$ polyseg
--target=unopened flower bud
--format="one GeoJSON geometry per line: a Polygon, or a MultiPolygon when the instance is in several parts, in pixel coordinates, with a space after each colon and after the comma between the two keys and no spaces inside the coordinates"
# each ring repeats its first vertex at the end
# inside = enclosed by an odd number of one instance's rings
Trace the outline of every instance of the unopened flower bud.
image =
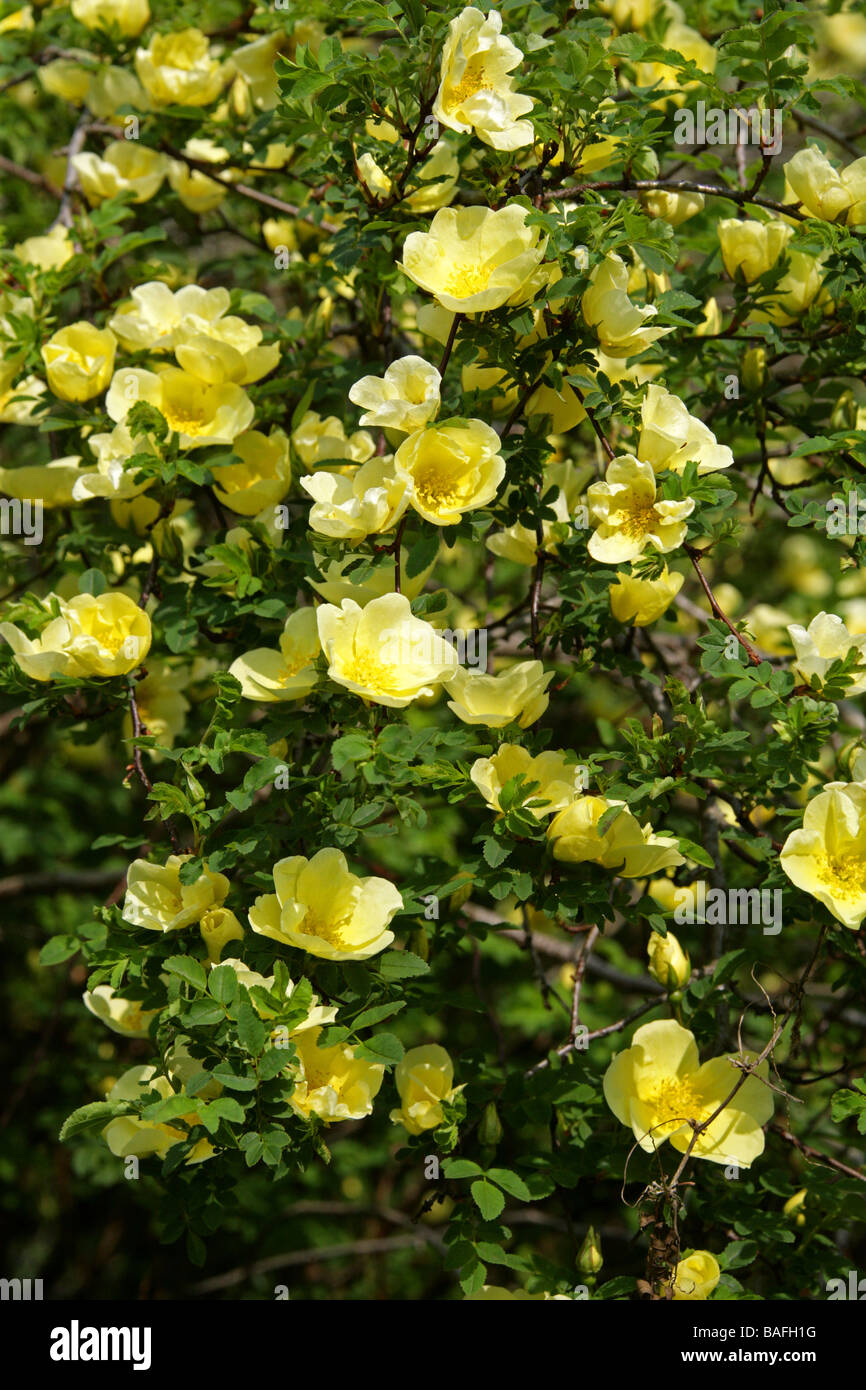
{"type": "Polygon", "coordinates": [[[783,1207],[783,1214],[787,1217],[792,1218],[797,1226],[803,1226],[806,1220],[804,1211],[808,1189],[802,1188],[786,1201],[783,1207]]]}
{"type": "Polygon", "coordinates": [[[485,1108],[479,1125],[478,1136],[481,1143],[486,1146],[495,1147],[502,1140],[503,1130],[495,1104],[491,1101],[485,1108]]]}
{"type": "Polygon", "coordinates": [[[223,946],[230,940],[242,939],[244,935],[243,927],[236,916],[230,909],[216,908],[205,913],[201,918],[199,923],[201,935],[206,947],[211,965],[219,962],[223,946]]]}
{"type": "Polygon", "coordinates": [[[577,1262],[579,1270],[585,1275],[595,1276],[599,1273],[603,1265],[600,1239],[593,1226],[590,1226],[579,1252],[577,1262]]]}
{"type": "Polygon", "coordinates": [[[857,409],[852,390],[847,390],[840,395],[833,409],[830,422],[833,430],[840,431],[857,428],[857,409]]]}
{"type": "Polygon", "coordinates": [[[670,931],[663,937],[653,930],[648,943],[649,973],[661,984],[668,989],[680,988],[687,983],[691,972],[691,965],[688,953],[684,951],[674,934],[670,931]]]}
{"type": "Polygon", "coordinates": [[[748,349],[743,355],[742,362],[742,379],[747,390],[753,394],[760,394],[766,385],[767,380],[766,359],[766,349],[762,346],[748,349]]]}
{"type": "Polygon", "coordinates": [[[429,937],[425,927],[419,925],[410,935],[407,943],[409,951],[416,955],[426,962],[429,958],[429,937]]]}

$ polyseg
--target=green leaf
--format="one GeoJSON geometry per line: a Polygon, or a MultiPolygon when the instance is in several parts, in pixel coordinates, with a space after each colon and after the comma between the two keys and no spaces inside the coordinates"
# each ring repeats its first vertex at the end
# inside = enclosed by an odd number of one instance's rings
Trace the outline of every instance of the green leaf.
{"type": "Polygon", "coordinates": [[[200,1106],[199,1117],[211,1135],[215,1133],[221,1120],[233,1123],[244,1123],[244,1111],[238,1102],[230,1097],[219,1097],[208,1104],[200,1106]]]}
{"type": "Polygon", "coordinates": [[[238,993],[239,986],[236,973],[229,964],[213,967],[208,978],[208,989],[211,995],[219,1002],[227,1006],[232,1004],[238,993]]]}
{"type": "Polygon", "coordinates": [[[49,966],[63,962],[75,954],[80,948],[80,942],[76,937],[69,935],[60,935],[51,938],[42,946],[39,956],[39,963],[44,966],[49,966]]]}
{"type": "Polygon", "coordinates": [[[267,1030],[250,1004],[244,1000],[238,1007],[236,1016],[238,1037],[241,1044],[252,1056],[259,1056],[264,1049],[267,1038],[267,1030]]]}
{"type": "Polygon", "coordinates": [[[133,1112],[135,1108],[131,1103],[103,1101],[90,1103],[78,1108],[70,1114],[64,1122],[59,1133],[59,1141],[63,1142],[94,1127],[103,1126],[113,1118],[133,1112]]]}
{"type": "Polygon", "coordinates": [[[354,1019],[352,1028],[356,1030],[366,1027],[372,1026],[395,1014],[406,1007],[406,1001],[395,1001],[371,1007],[365,1010],[354,1019]]]}
{"type": "Polygon", "coordinates": [[[485,1220],[494,1220],[501,1214],[505,1205],[505,1199],[499,1188],[494,1186],[483,1177],[473,1182],[470,1189],[473,1199],[485,1220]]]}
{"type": "Polygon", "coordinates": [[[422,975],[429,971],[429,966],[425,961],[410,951],[388,951],[380,958],[379,967],[384,979],[390,981],[422,975]]]}
{"type": "Polygon", "coordinates": [[[388,1065],[395,1065],[401,1061],[404,1054],[403,1045],[395,1035],[386,1032],[378,1034],[360,1044],[356,1051],[356,1055],[375,1062],[382,1062],[388,1065]]]}
{"type": "Polygon", "coordinates": [[[683,836],[678,836],[679,851],[694,862],[710,869],[715,868],[714,860],[702,846],[683,836]]]}
{"type": "Polygon", "coordinates": [[[189,956],[173,956],[166,959],[164,963],[164,969],[170,973],[180,977],[194,988],[203,992],[205,991],[207,982],[204,968],[201,962],[189,956]]]}
{"type": "Polygon", "coordinates": [[[99,596],[107,590],[107,581],[103,572],[95,568],[91,568],[84,571],[79,578],[78,585],[80,593],[99,596]]]}
{"type": "Polygon", "coordinates": [[[484,841],[483,850],[484,858],[491,867],[495,868],[502,864],[511,852],[513,846],[491,836],[484,841]]]}
{"type": "Polygon", "coordinates": [[[511,1170],[499,1168],[492,1168],[487,1170],[486,1176],[511,1195],[524,1202],[532,1200],[530,1191],[523,1179],[511,1170]]]}
{"type": "Polygon", "coordinates": [[[445,1177],[450,1180],[477,1176],[482,1174],[483,1170],[478,1164],[471,1160],[459,1158],[455,1159],[449,1158],[442,1163],[442,1170],[445,1177]]]}

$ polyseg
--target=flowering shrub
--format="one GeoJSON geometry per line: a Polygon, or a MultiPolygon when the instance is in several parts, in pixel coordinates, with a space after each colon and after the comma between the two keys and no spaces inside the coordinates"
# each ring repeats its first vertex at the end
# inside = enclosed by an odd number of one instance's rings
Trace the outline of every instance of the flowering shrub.
{"type": "Polygon", "coordinates": [[[22,1276],[43,1275],[62,1296],[186,1297],[213,1290],[306,1298],[821,1299],[864,1256],[866,808],[866,523],[866,247],[866,22],[856,5],[735,0],[516,0],[492,9],[406,2],[57,0],[0,11],[0,353],[3,769],[0,895],[9,913],[6,1011],[21,1034],[6,1080],[19,1191],[13,1251],[22,1276]]]}

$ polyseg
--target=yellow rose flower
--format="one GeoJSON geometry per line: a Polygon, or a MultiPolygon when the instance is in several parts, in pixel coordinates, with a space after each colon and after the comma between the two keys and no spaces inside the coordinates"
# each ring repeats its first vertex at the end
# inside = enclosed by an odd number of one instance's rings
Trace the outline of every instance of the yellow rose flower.
{"type": "Polygon", "coordinates": [[[402,269],[412,281],[435,296],[441,306],[456,312],[474,314],[509,304],[522,304],[533,298],[543,282],[539,270],[546,246],[546,239],[540,239],[538,227],[526,225],[527,209],[513,202],[496,211],[483,207],[442,208],[436,213],[427,232],[411,232],[403,245],[402,269]]]}
{"type": "Polygon", "coordinates": [[[80,402],[89,400],[106,390],[112,375],[117,342],[110,329],[99,329],[85,321],[79,321],[57,331],[41,348],[49,387],[55,396],[67,401],[80,402]]]}
{"type": "Polygon", "coordinates": [[[33,29],[35,24],[32,6],[26,5],[5,15],[0,22],[0,33],[13,32],[25,32],[33,29]]]}
{"type": "Polygon", "coordinates": [[[716,297],[711,297],[705,302],[702,320],[694,330],[696,336],[716,336],[722,329],[722,315],[716,297]]]}
{"type": "Polygon", "coordinates": [[[625,879],[645,877],[685,862],[675,838],[654,833],[650,824],[642,825],[622,802],[594,795],[584,795],[576,799],[556,816],[548,827],[547,836],[553,847],[553,858],[563,862],[574,863],[593,862],[625,879]],[[615,806],[624,808],[603,833],[599,833],[598,824],[604,814],[615,806]]]}
{"type": "Polygon", "coordinates": [[[650,384],[641,407],[641,427],[637,451],[638,459],[651,463],[655,472],[667,470],[682,473],[687,462],[697,462],[699,475],[728,468],[733,464],[733,454],[729,446],[719,445],[714,434],[702,421],[691,415],[681,400],[661,386],[650,384]]]}
{"type": "Polygon", "coordinates": [[[492,729],[504,727],[516,719],[520,728],[527,728],[543,714],[549,703],[547,688],[554,675],[553,671],[545,672],[541,661],[531,660],[517,663],[498,675],[486,675],[459,666],[445,686],[449,695],[448,706],[462,722],[472,725],[482,725],[492,729]]]}
{"type": "Polygon", "coordinates": [[[120,424],[109,434],[90,435],[87,442],[97,458],[97,471],[83,471],[74,481],[72,495],[74,500],[83,501],[97,497],[106,497],[116,500],[134,498],[150,488],[157,480],[155,476],[136,483],[137,467],[127,468],[127,462],[136,453],[153,453],[153,444],[146,435],[133,437],[126,425],[120,424]]]}
{"type": "Polygon", "coordinates": [[[320,470],[299,480],[301,486],[314,500],[308,517],[311,529],[321,534],[353,542],[392,530],[406,512],[412,495],[412,480],[395,468],[393,458],[375,457],[347,474],[320,470]]]}
{"type": "Polygon", "coordinates": [[[229,891],[229,881],[224,875],[212,872],[205,866],[197,879],[191,884],[181,883],[180,868],[193,856],[172,854],[163,866],[139,858],[130,865],[127,876],[127,885],[122,914],[123,920],[133,925],[161,932],[177,931],[199,922],[207,912],[222,905],[229,891]]]}
{"type": "Polygon", "coordinates": [[[501,810],[499,797],[504,787],[510,779],[523,774],[523,790],[531,783],[539,783],[538,789],[531,793],[530,802],[541,801],[543,805],[530,808],[530,812],[537,820],[561,810],[573,800],[579,789],[579,766],[566,762],[566,756],[563,752],[546,751],[533,757],[522,745],[503,743],[491,758],[477,759],[470,770],[471,779],[491,808],[497,811],[501,810]]]}
{"type": "Polygon", "coordinates": [[[158,105],[206,106],[216,101],[229,74],[210,52],[207,37],[198,28],[189,28],[173,33],[152,35],[147,48],[138,48],[134,59],[136,72],[149,97],[158,105]]]}
{"type": "Polygon", "coordinates": [[[99,985],[85,992],[82,998],[87,1009],[114,1032],[126,1037],[143,1038],[148,1036],[149,1022],[158,1015],[159,1010],[142,1011],[139,1002],[119,996],[114,989],[107,985],[99,985]]]}
{"type": "Polygon", "coordinates": [[[684,582],[684,575],[666,568],[658,579],[647,579],[623,573],[619,574],[616,581],[610,586],[609,593],[611,612],[618,622],[639,626],[649,625],[662,616],[673,602],[684,582]]]}
{"type": "Polygon", "coordinates": [[[708,1299],[718,1284],[721,1273],[720,1267],[715,1257],[709,1251],[693,1251],[677,1263],[672,1282],[674,1301],[700,1301],[708,1299]]]}
{"type": "MultiPolygon", "coordinates": [[[[116,1117],[101,1132],[111,1152],[117,1157],[156,1155],[163,1159],[171,1147],[187,1138],[187,1132],[167,1123],[149,1122],[132,1115],[116,1117]]],[[[139,1101],[149,1092],[154,1091],[164,1100],[176,1094],[168,1077],[156,1074],[156,1068],[150,1065],[132,1067],[124,1072],[106,1096],[109,1101],[139,1101]]],[[[185,1161],[188,1166],[211,1157],[215,1151],[206,1138],[195,1143],[185,1161]]],[[[192,1112],[182,1117],[191,1127],[197,1123],[197,1116],[192,1112]]]]}
{"type": "Polygon", "coordinates": [[[44,235],[30,237],[19,243],[13,248],[16,255],[27,265],[34,266],[43,271],[62,268],[74,255],[75,251],[68,228],[58,225],[44,235]]]}
{"type": "Polygon", "coordinates": [[[218,965],[223,947],[230,941],[243,939],[244,930],[235,913],[222,907],[207,910],[199,920],[199,929],[208,954],[210,965],[218,965]]]}
{"type": "Polygon", "coordinates": [[[494,9],[486,15],[470,5],[451,21],[441,59],[440,82],[432,113],[439,124],[460,132],[474,131],[484,143],[498,150],[512,151],[532,143],[535,136],[531,122],[519,119],[532,110],[533,99],[513,91],[513,79],[508,74],[522,62],[523,52],[501,32],[503,19],[494,9]]]}
{"type": "Polygon", "coordinates": [[[679,193],[664,189],[655,189],[642,194],[640,201],[651,216],[665,221],[675,228],[704,209],[705,201],[704,195],[699,193],[679,193]]]}
{"type": "Polygon", "coordinates": [[[716,225],[725,269],[731,279],[736,279],[739,270],[748,285],[769,270],[776,262],[793,234],[793,229],[790,224],[779,220],[762,221],[733,219],[721,219],[716,225]]]}
{"type": "Polygon", "coordinates": [[[439,409],[441,377],[437,369],[420,357],[409,355],[394,362],[387,368],[382,378],[366,376],[358,380],[349,390],[349,401],[365,409],[359,423],[385,429],[393,429],[409,434],[421,429],[435,416],[439,409]]]}
{"type": "MultiPolygon", "coordinates": [[[[35,376],[26,376],[16,385],[4,390],[0,389],[0,422],[34,427],[47,412],[47,406],[44,400],[46,392],[45,383],[35,376]]],[[[0,362],[0,383],[3,378],[3,364],[0,362]]]]}
{"type": "Polygon", "coordinates": [[[684,951],[675,935],[669,931],[664,937],[652,930],[648,944],[649,974],[667,989],[682,988],[687,984],[691,973],[691,965],[688,953],[684,951]]]}
{"type": "Polygon", "coordinates": [[[224,465],[214,469],[214,492],[219,502],[234,512],[246,517],[254,517],[265,508],[281,501],[291,487],[291,469],[288,438],[280,428],[273,427],[269,436],[256,430],[248,431],[236,437],[232,444],[233,452],[240,457],[240,463],[224,465]]]}
{"type": "MultiPolygon", "coordinates": [[[[742,1074],[727,1055],[714,1058],[701,1065],[694,1035],[673,1020],[658,1020],[637,1028],[630,1047],[616,1055],[606,1071],[603,1083],[604,1097],[617,1119],[632,1130],[640,1148],[651,1154],[668,1139],[679,1153],[686,1153],[696,1134],[689,1120],[703,1125],[727,1098],[742,1074]]],[[[748,1075],[728,1106],[698,1136],[691,1153],[694,1157],[725,1165],[735,1163],[745,1169],[764,1151],[763,1127],[774,1113],[773,1093],[759,1078],[767,1073],[767,1064],[763,1062],[757,1074],[748,1075]]]]}
{"type": "MultiPolygon", "coordinates": [[[[308,1013],[304,1019],[292,1028],[289,1036],[294,1038],[296,1034],[333,1023],[339,1010],[334,1006],[327,1007],[321,1005],[317,994],[312,994],[308,1013]]],[[[274,992],[275,976],[264,976],[248,967],[239,958],[226,958],[220,964],[231,968],[239,983],[248,990],[255,986],[261,987],[270,993],[274,992]]],[[[274,1017],[274,1011],[257,1000],[251,999],[253,1006],[260,1017],[266,1019],[274,1017]]],[[[290,979],[287,983],[285,998],[290,1000],[297,985],[290,979]]]]}
{"type": "Polygon", "coordinates": [[[771,269],[783,252],[787,253],[790,265],[773,292],[773,298],[751,317],[757,322],[774,322],[787,325],[806,310],[822,289],[822,261],[797,250],[786,249],[795,231],[788,222],[741,222],[735,216],[717,223],[724,267],[733,280],[739,270],[747,286],[771,269]]]}
{"type": "Polygon", "coordinates": [[[182,321],[175,333],[174,351],[179,367],[204,381],[216,385],[231,382],[243,385],[258,381],[276,367],[280,356],[279,344],[262,345],[262,329],[235,316],[221,317],[206,325],[197,325],[194,320],[182,321]]]}
{"type": "Polygon", "coordinates": [[[121,123],[121,109],[128,106],[137,112],[148,112],[153,106],[131,68],[109,64],[100,66],[92,73],[88,89],[82,99],[96,118],[117,124],[121,123]]]}
{"type": "Polygon", "coordinates": [[[587,325],[595,329],[602,351],[612,358],[626,358],[639,353],[673,329],[669,327],[649,327],[648,322],[658,314],[655,305],[638,306],[632,303],[628,293],[629,270],[619,255],[609,254],[592,270],[589,286],[581,300],[582,313],[587,325]]]}
{"type": "Polygon", "coordinates": [[[197,285],[185,285],[173,292],[163,281],[151,281],[133,288],[130,299],[121,304],[108,324],[125,349],[131,351],[170,351],[191,332],[208,333],[215,323],[225,315],[230,305],[230,292],[222,287],[207,289],[197,285]]]}
{"type": "Polygon", "coordinates": [[[229,674],[240,680],[244,697],[262,703],[305,699],[321,679],[314,663],[321,650],[315,609],[305,606],[287,617],[279,642],[279,649],[265,648],[254,649],[235,660],[229,668],[229,674]]]}
{"type": "MultiPolygon", "coordinates": [[[[798,624],[789,624],[787,629],[795,651],[794,670],[807,681],[816,676],[822,684],[830,666],[853,650],[858,654],[858,663],[866,666],[866,634],[852,635],[841,618],[834,614],[821,611],[806,628],[798,624]]],[[[846,692],[848,696],[862,693],[866,688],[866,673],[855,677],[846,692]]]]}
{"type": "Polygon", "coordinates": [[[279,90],[275,64],[276,59],[286,42],[286,35],[278,30],[260,36],[251,42],[236,48],[231,55],[232,65],[247,83],[254,103],[260,110],[271,110],[278,105],[279,90]]]}
{"type": "Polygon", "coordinates": [[[323,959],[338,961],[366,959],[384,950],[395,939],[388,927],[393,917],[403,906],[402,896],[390,881],[379,877],[361,878],[349,871],[344,853],[334,848],[323,848],[310,859],[297,855],[278,861],[273,870],[276,893],[259,896],[249,914],[249,922],[254,932],[323,959]]]}
{"type": "Polygon", "coordinates": [[[360,155],[357,159],[358,170],[369,192],[378,198],[386,197],[391,193],[393,185],[391,180],[384,172],[371,153],[367,152],[360,155]]]}
{"type": "Polygon", "coordinates": [[[254,407],[245,391],[235,383],[209,384],[177,367],[161,366],[154,372],[139,368],[123,368],[114,374],[106,397],[105,408],[110,417],[120,423],[138,401],[148,402],[159,410],[172,430],[177,432],[180,448],[190,450],[216,444],[230,444],[251,426],[254,416],[254,407]]]}
{"type": "Polygon", "coordinates": [[[344,599],[340,607],[326,604],[317,609],[318,629],[323,651],[329,662],[328,677],[365,700],[395,708],[404,708],[417,698],[433,696],[439,684],[453,674],[458,664],[456,652],[429,623],[412,615],[407,595],[392,593],[370,601],[362,608],[351,599],[344,599]]]}
{"type": "Polygon", "coordinates": [[[866,913],[866,783],[838,783],[829,783],[806,805],[802,828],[789,833],[780,854],[781,867],[795,885],[821,902],[840,923],[853,930],[858,929],[866,913]]]}
{"type": "Polygon", "coordinates": [[[442,1103],[451,1101],[456,1093],[453,1086],[453,1063],[447,1051],[439,1045],[432,1044],[414,1048],[405,1053],[395,1070],[395,1081],[401,1103],[400,1107],[390,1112],[390,1120],[403,1126],[410,1134],[417,1135],[442,1123],[444,1117],[442,1103]]]}
{"type": "MultiPolygon", "coordinates": [[[[94,72],[93,68],[68,57],[55,59],[40,66],[37,74],[40,85],[44,91],[74,105],[81,105],[88,97],[94,72]]],[[[90,55],[82,51],[82,58],[87,59],[90,55]]]]}
{"type": "Polygon", "coordinates": [[[67,602],[51,594],[43,602],[47,609],[54,601],[58,606],[60,615],[49,622],[36,639],[31,639],[9,622],[0,623],[0,634],[12,647],[17,665],[31,679],[46,681],[62,676],[82,679],[121,675],[133,670],[142,663],[151,645],[151,618],[121,591],[110,591],[98,597],[88,594],[78,594],[67,602]]]}
{"type": "Polygon", "coordinates": [[[55,460],[45,465],[29,465],[13,468],[0,468],[0,492],[11,498],[40,500],[45,508],[67,507],[77,498],[74,490],[82,475],[82,464],[78,455],[55,460]]]}
{"type": "Polygon", "coordinates": [[[137,37],[150,21],[151,15],[148,0],[71,0],[70,8],[74,17],[88,29],[107,29],[116,28],[125,37],[137,37]]]}
{"type": "Polygon", "coordinates": [[[354,1049],[344,1044],[323,1048],[318,1047],[319,1029],[311,1029],[295,1040],[298,1062],[294,1091],[289,1099],[293,1110],[302,1118],[308,1120],[313,1114],[327,1124],[349,1119],[361,1119],[372,1113],[374,1099],[381,1087],[384,1075],[384,1065],[358,1058],[354,1049]]]}
{"type": "Polygon", "coordinates": [[[89,151],[72,156],[72,162],[88,202],[93,206],[121,193],[132,192],[134,203],[144,203],[156,195],[168,170],[168,162],[163,155],[136,140],[121,139],[109,143],[101,156],[89,151]]]}
{"type": "Polygon", "coordinates": [[[464,426],[436,426],[422,429],[407,437],[397,450],[394,461],[397,475],[411,482],[411,507],[433,525],[446,526],[457,524],[464,513],[484,506],[494,499],[505,474],[505,462],[499,452],[500,439],[495,429],[474,418],[464,426]]]}
{"type": "MultiPolygon", "coordinates": [[[[185,207],[198,214],[212,211],[222,203],[228,191],[225,183],[190,165],[182,160],[172,159],[168,165],[168,178],[171,187],[185,207]]],[[[191,160],[223,166],[219,169],[221,180],[231,176],[232,172],[224,167],[228,158],[227,151],[208,138],[193,138],[184,144],[183,151],[191,160]]]]}
{"type": "Polygon", "coordinates": [[[866,219],[866,157],[856,160],[839,173],[826,156],[812,145],[798,151],[783,167],[788,186],[796,199],[812,217],[830,221],[846,220],[849,226],[857,225],[866,219]]]}
{"type": "Polygon", "coordinates": [[[663,553],[670,552],[681,545],[687,533],[686,519],[694,509],[694,500],[690,498],[679,501],[658,499],[655,475],[651,464],[642,462],[630,455],[623,455],[609,462],[604,480],[591,485],[587,492],[590,515],[595,528],[587,546],[590,557],[604,563],[615,564],[636,559],[649,546],[663,553]]]}
{"type": "Polygon", "coordinates": [[[413,177],[419,180],[420,186],[405,194],[403,200],[409,209],[417,213],[431,213],[451,203],[460,169],[459,160],[451,146],[444,140],[439,140],[432,148],[429,156],[414,173],[413,177]]]}
{"type": "Polygon", "coordinates": [[[316,412],[308,411],[291,435],[292,446],[303,464],[312,467],[340,460],[353,463],[364,463],[373,456],[375,449],[373,438],[367,431],[359,430],[347,438],[343,424],[335,417],[321,418],[316,412]]]}

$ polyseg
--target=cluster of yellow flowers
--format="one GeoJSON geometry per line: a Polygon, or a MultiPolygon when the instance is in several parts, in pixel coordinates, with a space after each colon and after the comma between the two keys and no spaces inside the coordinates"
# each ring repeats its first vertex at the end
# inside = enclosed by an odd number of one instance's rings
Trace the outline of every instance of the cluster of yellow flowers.
{"type": "MultiPolygon", "coordinates": [[[[341,850],[326,848],[309,859],[299,855],[274,865],[274,894],[260,896],[248,912],[252,931],[318,958],[335,961],[364,960],[384,950],[395,938],[387,925],[404,904],[398,890],[386,879],[353,875],[341,850]]],[[[193,883],[183,883],[180,872],[190,855],[172,855],[161,865],[138,859],[129,866],[122,918],[134,927],[166,933],[197,926],[206,947],[210,966],[229,966],[242,986],[274,991],[274,976],[264,977],[233,957],[220,959],[227,944],[244,938],[244,928],[235,913],[223,906],[231,885],[226,877],[205,867],[193,883]]],[[[295,1085],[290,1097],[291,1109],[304,1120],[314,1115],[326,1123],[368,1117],[384,1077],[384,1065],[366,1060],[349,1045],[319,1046],[320,1033],[337,1018],[337,1007],[322,1007],[314,994],[305,1018],[288,1034],[296,1055],[286,1068],[295,1085]]],[[[452,1060],[442,1046],[431,1044],[408,1050],[396,1069],[395,1081],[401,1104],[390,1117],[414,1136],[439,1125],[445,1117],[442,1106],[455,1098],[452,1060]]],[[[187,1135],[175,1126],[123,1116],[107,1125],[105,1135],[111,1151],[122,1156],[164,1153],[187,1135]]],[[[112,1030],[128,1037],[146,1037],[155,1012],[143,1012],[137,1003],[118,997],[108,985],[85,993],[85,1006],[112,1030]]],[[[165,1077],[152,1066],[131,1068],[111,1089],[109,1100],[133,1100],[153,1089],[164,1097],[172,1094],[172,1079],[182,1084],[186,1076],[177,1058],[187,1054],[175,1047],[165,1077]]],[[[205,1138],[193,1147],[186,1162],[198,1162],[215,1152],[205,1138]]],[[[197,1093],[207,1099],[222,1089],[216,1084],[197,1093]]],[[[255,1002],[261,1018],[273,1017],[267,1008],[255,1002]]],[[[290,980],[285,996],[290,999],[295,987],[290,980]]],[[[191,1126],[197,1122],[193,1113],[184,1117],[191,1126]]]]}

